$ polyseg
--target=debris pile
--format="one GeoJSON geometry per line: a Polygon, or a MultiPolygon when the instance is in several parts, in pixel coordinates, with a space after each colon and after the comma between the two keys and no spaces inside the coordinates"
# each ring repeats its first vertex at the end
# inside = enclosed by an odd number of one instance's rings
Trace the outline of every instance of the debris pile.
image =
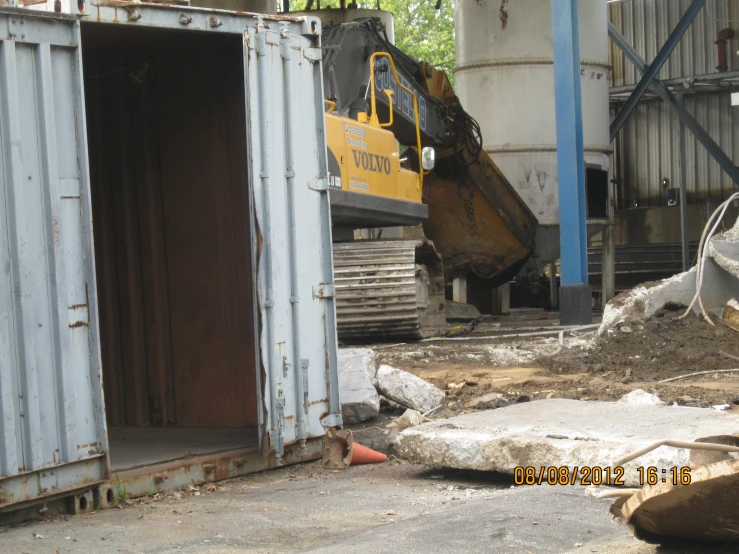
{"type": "Polygon", "coordinates": [[[380,399],[382,398],[401,408],[409,408],[424,413],[438,407],[445,396],[444,392],[425,380],[410,373],[387,365],[376,366],[375,352],[366,348],[339,349],[339,373],[340,397],[344,422],[348,424],[360,423],[377,417],[380,409],[380,399]]]}

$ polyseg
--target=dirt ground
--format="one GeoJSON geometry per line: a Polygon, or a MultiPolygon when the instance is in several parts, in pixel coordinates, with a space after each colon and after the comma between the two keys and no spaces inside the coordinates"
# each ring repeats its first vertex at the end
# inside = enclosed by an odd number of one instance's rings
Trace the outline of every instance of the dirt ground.
{"type": "Polygon", "coordinates": [[[720,324],[712,326],[695,316],[680,320],[675,312],[664,311],[647,322],[626,324],[600,338],[594,333],[579,336],[565,335],[561,345],[558,329],[550,323],[532,322],[504,326],[482,325],[471,335],[459,340],[440,340],[393,345],[376,345],[378,364],[387,364],[410,371],[430,381],[447,392],[443,410],[436,412],[433,417],[445,417],[474,409],[490,409],[516,402],[545,398],[567,398],[583,400],[616,400],[632,390],[642,389],[658,396],[667,403],[700,407],[729,404],[731,410],[739,410],[739,373],[712,373],[665,383],[658,381],[700,371],[739,368],[739,351],[739,333],[720,324]],[[470,401],[491,393],[500,393],[502,397],[471,408],[470,401]]]}

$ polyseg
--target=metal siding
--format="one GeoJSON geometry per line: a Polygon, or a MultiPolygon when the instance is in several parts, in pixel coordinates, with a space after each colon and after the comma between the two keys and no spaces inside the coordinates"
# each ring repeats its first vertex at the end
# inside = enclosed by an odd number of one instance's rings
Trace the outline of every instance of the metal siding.
{"type": "MultiPolygon", "coordinates": [[[[728,71],[739,69],[736,56],[732,55],[739,37],[739,0],[707,0],[705,6],[698,14],[660,72],[660,78],[664,80],[686,76],[707,74],[716,72],[717,58],[715,40],[719,31],[727,27],[733,29],[738,35],[728,44],[728,71]]],[[[649,64],[656,55],[689,5],[690,0],[626,0],[608,3],[609,18],[649,64]]],[[[640,75],[630,62],[626,60],[616,45],[610,42],[610,53],[614,70],[611,74],[611,86],[620,86],[638,83],[640,75]]]]}
{"type": "Polygon", "coordinates": [[[4,268],[0,289],[0,411],[2,415],[0,459],[0,506],[95,483],[104,477],[106,444],[95,303],[94,261],[91,255],[91,224],[79,48],[79,24],[71,18],[31,17],[0,11],[0,89],[0,192],[3,202],[0,230],[0,267],[4,268]],[[55,466],[56,472],[38,471],[55,466]]]}
{"type": "MultiPolygon", "coordinates": [[[[623,207],[641,207],[667,205],[667,195],[660,181],[667,177],[672,188],[680,187],[679,122],[671,110],[657,98],[641,102],[623,128],[624,148],[619,160],[625,191],[623,207]]],[[[739,0],[707,0],[706,5],[689,28],[660,73],[661,80],[714,73],[717,61],[714,40],[721,29],[730,27],[739,33],[739,0]]],[[[688,6],[689,0],[631,0],[609,4],[609,18],[648,63],[652,60],[688,6]]],[[[731,110],[729,93],[685,94],[685,107],[733,160],[739,159],[738,115],[736,109],[731,110]]],[[[733,183],[690,132],[686,131],[686,159],[688,192],[691,203],[709,198],[714,202],[724,199],[733,191],[733,183]]],[[[635,85],[640,74],[611,41],[610,58],[614,68],[611,74],[611,86],[635,85]]],[[[739,69],[736,57],[731,54],[736,48],[736,37],[728,44],[729,71],[739,69]]]]}

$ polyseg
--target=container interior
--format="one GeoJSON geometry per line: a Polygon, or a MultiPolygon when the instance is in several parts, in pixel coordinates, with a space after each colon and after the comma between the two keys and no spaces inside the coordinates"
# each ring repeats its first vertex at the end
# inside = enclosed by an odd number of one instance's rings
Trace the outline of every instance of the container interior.
{"type": "Polygon", "coordinates": [[[82,24],[82,41],[104,386],[112,471],[257,444],[258,402],[255,367],[255,312],[247,174],[243,47],[239,36],[151,29],[93,23],[82,24]]]}

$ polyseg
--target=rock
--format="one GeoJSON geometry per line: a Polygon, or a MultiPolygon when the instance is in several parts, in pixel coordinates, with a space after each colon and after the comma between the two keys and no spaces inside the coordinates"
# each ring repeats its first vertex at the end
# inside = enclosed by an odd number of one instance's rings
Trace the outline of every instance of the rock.
{"type": "Polygon", "coordinates": [[[380,395],[380,403],[381,409],[386,409],[396,411],[405,411],[407,408],[385,397],[380,395]]]}
{"type": "MultiPolygon", "coordinates": [[[[688,271],[664,280],[640,285],[629,291],[619,294],[605,306],[598,334],[602,336],[624,323],[646,320],[657,313],[672,306],[689,305],[695,294],[695,266],[688,271]]],[[[708,242],[706,262],[703,267],[703,285],[701,289],[701,300],[708,313],[721,309],[733,298],[739,298],[739,221],[727,232],[713,236],[708,242]]]]}
{"type": "Polygon", "coordinates": [[[730,409],[730,405],[728,404],[719,404],[717,405],[713,405],[712,408],[713,409],[717,411],[726,411],[730,409]]]}
{"type": "Polygon", "coordinates": [[[376,354],[372,349],[366,348],[340,348],[338,351],[338,364],[340,369],[346,367],[353,369],[362,369],[367,374],[373,386],[377,388],[377,380],[376,375],[377,371],[376,364],[376,354]]]}
{"type": "Polygon", "coordinates": [[[691,397],[686,395],[678,397],[677,397],[675,401],[677,405],[681,406],[685,406],[689,404],[693,405],[693,404],[697,405],[697,401],[691,397]]]}
{"type": "Polygon", "coordinates": [[[339,349],[339,391],[343,420],[345,424],[358,423],[374,418],[378,415],[380,406],[379,396],[371,380],[366,368],[368,360],[366,353],[341,354],[346,351],[339,349]]]}
{"type": "Polygon", "coordinates": [[[408,372],[397,369],[387,365],[381,365],[377,371],[378,390],[386,397],[402,405],[424,413],[438,406],[446,394],[430,383],[408,372]]]}
{"type": "Polygon", "coordinates": [[[645,406],[660,406],[665,404],[660,398],[641,389],[636,389],[620,398],[618,402],[626,403],[634,405],[645,406]]]}
{"type": "Polygon", "coordinates": [[[739,405],[739,397],[737,397],[733,399],[732,402],[735,405],[739,405]]]}
{"type": "MultiPolygon", "coordinates": [[[[739,430],[739,416],[730,413],[695,408],[635,405],[617,402],[582,402],[560,399],[552,399],[516,404],[496,410],[479,411],[447,419],[441,419],[408,429],[399,434],[394,443],[397,453],[408,460],[433,467],[494,471],[510,474],[519,466],[548,467],[603,467],[623,456],[665,438],[687,441],[719,435],[735,435],[739,430]]],[[[625,465],[624,483],[628,486],[638,485],[637,467],[656,466],[660,475],[662,470],[689,465],[690,450],[664,447],[655,450],[625,465]]]]}
{"type": "Polygon", "coordinates": [[[521,395],[516,399],[515,403],[521,403],[528,402],[531,400],[529,396],[527,395],[521,395]]]}
{"type": "Polygon", "coordinates": [[[633,329],[629,326],[628,325],[624,325],[620,327],[620,331],[623,333],[633,333],[633,329]]]}
{"type": "Polygon", "coordinates": [[[464,404],[468,408],[489,409],[494,407],[498,407],[498,402],[502,400],[504,405],[506,404],[502,394],[493,392],[476,398],[464,404]]]}

